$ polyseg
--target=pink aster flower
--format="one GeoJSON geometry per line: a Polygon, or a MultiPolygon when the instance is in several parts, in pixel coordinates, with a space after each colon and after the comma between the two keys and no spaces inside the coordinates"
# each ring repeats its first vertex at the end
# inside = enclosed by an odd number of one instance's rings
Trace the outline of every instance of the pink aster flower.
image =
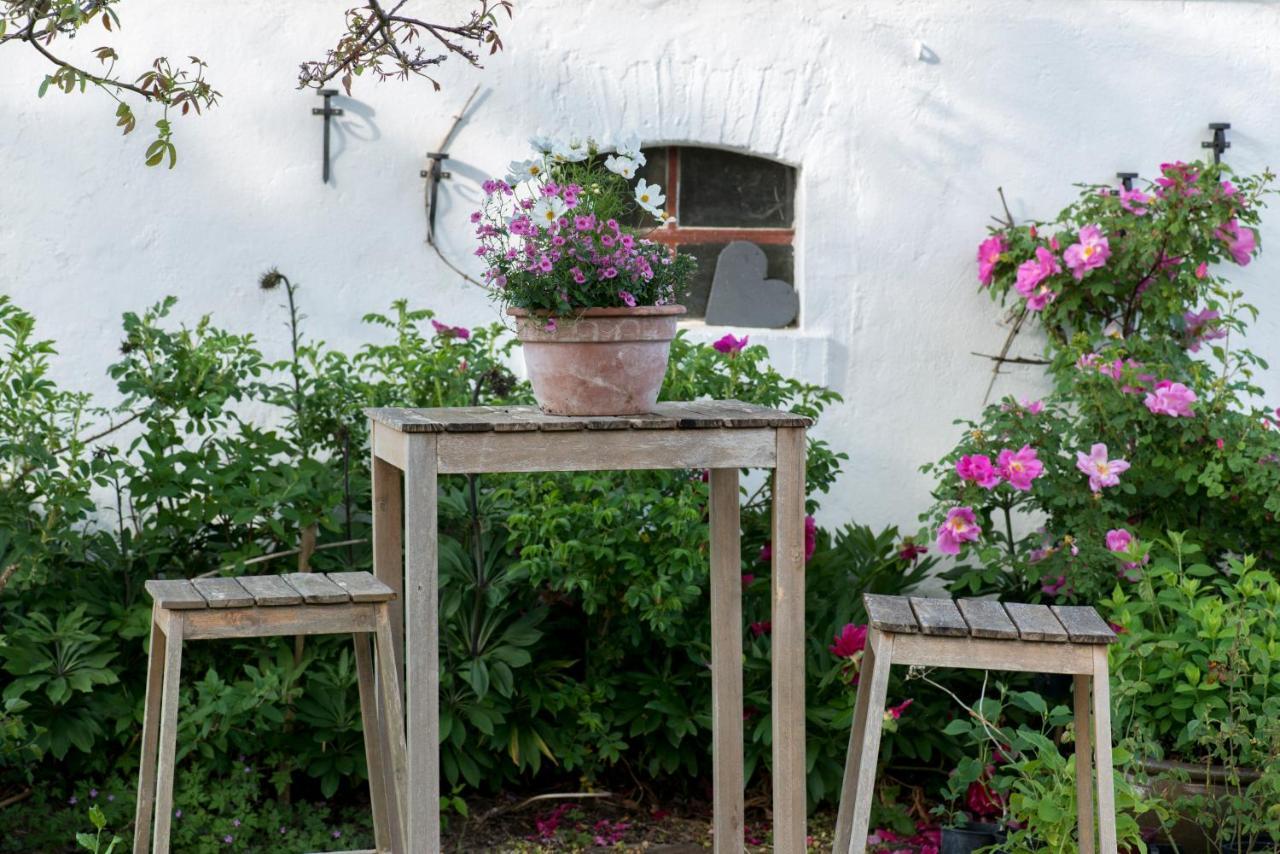
{"type": "Polygon", "coordinates": [[[986,239],[979,245],[977,256],[979,268],[979,280],[984,287],[990,285],[993,278],[995,265],[999,262],[1001,255],[1009,248],[1004,235],[997,234],[986,239]]]}
{"type": "Polygon", "coordinates": [[[1043,473],[1043,464],[1038,460],[1036,450],[1025,444],[1021,449],[1016,452],[1009,449],[1002,450],[997,457],[997,463],[1001,474],[1013,488],[1023,491],[1029,491],[1032,487],[1032,481],[1043,473]]]}
{"type": "Polygon", "coordinates": [[[1121,190],[1120,195],[1120,204],[1123,209],[1137,216],[1145,215],[1148,211],[1147,205],[1150,203],[1151,199],[1148,195],[1138,190],[1121,190]]]}
{"type": "Polygon", "coordinates": [[[741,352],[747,345],[750,336],[744,336],[741,338],[736,338],[730,333],[715,341],[711,346],[718,352],[732,356],[734,356],[741,352]]]}
{"type": "Polygon", "coordinates": [[[1229,252],[1238,265],[1245,266],[1249,263],[1257,245],[1256,232],[1252,229],[1240,225],[1234,217],[1222,227],[1215,230],[1215,236],[1226,243],[1229,252]]]}
{"type": "Polygon", "coordinates": [[[986,489],[992,489],[1000,483],[1001,479],[1000,473],[992,464],[988,456],[984,455],[963,455],[956,463],[956,471],[962,480],[973,482],[986,489]]]}
{"type": "Polygon", "coordinates": [[[954,555],[959,553],[962,543],[976,541],[982,530],[977,524],[975,515],[971,507],[963,506],[950,509],[943,523],[937,531],[936,547],[940,553],[954,555]]]}
{"type": "Polygon", "coordinates": [[[1045,278],[1061,272],[1061,267],[1053,253],[1043,247],[1036,247],[1036,258],[1025,261],[1018,266],[1015,283],[1015,288],[1025,297],[1031,297],[1036,291],[1045,278]]]}
{"type": "Polygon", "coordinates": [[[1067,248],[1062,258],[1077,281],[1081,280],[1086,272],[1103,266],[1110,255],[1109,242],[1096,224],[1082,227],[1078,234],[1079,242],[1067,248]]]}
{"type": "Polygon", "coordinates": [[[829,646],[829,652],[839,658],[852,658],[864,650],[868,630],[866,625],[846,624],[833,639],[833,644],[829,646]]]}
{"type": "Polygon", "coordinates": [[[1081,451],[1077,451],[1077,468],[1088,477],[1091,491],[1097,493],[1103,488],[1118,485],[1119,475],[1130,468],[1130,464],[1122,459],[1109,459],[1108,447],[1102,443],[1095,443],[1088,454],[1081,451]]]}
{"type": "Polygon", "coordinates": [[[1183,384],[1166,380],[1156,383],[1154,390],[1145,396],[1144,402],[1150,412],[1175,417],[1192,417],[1193,414],[1189,405],[1197,400],[1197,395],[1183,384]]]}

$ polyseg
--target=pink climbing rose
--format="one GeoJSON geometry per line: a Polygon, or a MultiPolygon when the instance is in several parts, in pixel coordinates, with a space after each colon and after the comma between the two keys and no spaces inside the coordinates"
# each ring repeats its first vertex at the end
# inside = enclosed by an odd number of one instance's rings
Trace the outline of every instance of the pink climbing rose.
{"type": "Polygon", "coordinates": [[[1257,245],[1256,234],[1253,229],[1242,227],[1234,217],[1222,227],[1215,231],[1215,236],[1227,243],[1227,248],[1236,263],[1242,267],[1249,263],[1257,245]]]}
{"type": "Polygon", "coordinates": [[[1206,308],[1198,312],[1187,312],[1183,315],[1188,339],[1187,348],[1190,352],[1198,352],[1202,342],[1221,339],[1227,337],[1228,333],[1217,324],[1221,317],[1218,311],[1206,308]]]}
{"type": "Polygon", "coordinates": [[[867,633],[867,625],[846,624],[842,629],[839,634],[835,635],[833,644],[829,646],[829,651],[838,658],[853,658],[864,650],[867,633]]]}
{"type": "Polygon", "coordinates": [[[1002,450],[998,455],[997,462],[1001,474],[1015,490],[1028,491],[1032,489],[1032,481],[1043,473],[1043,464],[1038,460],[1036,450],[1025,444],[1021,449],[1015,452],[1009,449],[1002,450]]]}
{"type": "Polygon", "coordinates": [[[964,455],[956,462],[956,473],[964,480],[974,482],[986,489],[991,489],[998,485],[1002,479],[999,472],[992,464],[988,456],[984,455],[964,455]]]}
{"type": "Polygon", "coordinates": [[[936,545],[939,553],[954,555],[959,553],[962,543],[976,541],[981,532],[972,509],[966,506],[951,508],[937,533],[936,545]]]}
{"type": "Polygon", "coordinates": [[[1077,451],[1077,468],[1088,477],[1090,489],[1095,493],[1100,492],[1105,487],[1115,486],[1119,484],[1119,475],[1130,468],[1130,464],[1122,459],[1109,459],[1108,447],[1102,443],[1095,443],[1088,454],[1081,451],[1077,451]]]}
{"type": "Polygon", "coordinates": [[[1015,282],[1015,287],[1022,296],[1030,298],[1037,290],[1043,281],[1050,276],[1061,272],[1061,267],[1053,253],[1043,247],[1036,247],[1036,258],[1025,261],[1018,266],[1015,282]]]}
{"type": "Polygon", "coordinates": [[[1120,193],[1120,204],[1123,209],[1137,216],[1145,215],[1148,211],[1147,205],[1150,203],[1151,199],[1148,195],[1139,190],[1122,190],[1120,193]]]}
{"type": "Polygon", "coordinates": [[[1173,417],[1193,417],[1190,405],[1197,400],[1197,395],[1183,384],[1166,380],[1156,383],[1154,390],[1146,394],[1144,402],[1149,411],[1155,414],[1161,414],[1173,417]]]}
{"type": "Polygon", "coordinates": [[[712,346],[718,352],[732,356],[735,356],[743,350],[747,345],[750,336],[744,336],[739,339],[730,333],[725,335],[713,343],[712,346]]]}
{"type": "Polygon", "coordinates": [[[434,330],[437,336],[446,339],[452,339],[467,340],[470,336],[470,330],[464,327],[447,325],[432,318],[431,322],[434,330]]]}
{"type": "Polygon", "coordinates": [[[1107,549],[1112,552],[1127,552],[1133,540],[1132,533],[1125,529],[1113,529],[1106,532],[1105,539],[1107,549]]]}
{"type": "Polygon", "coordinates": [[[979,266],[979,280],[984,287],[991,284],[994,274],[994,267],[999,262],[1001,255],[1007,250],[1008,246],[1005,236],[997,234],[988,238],[981,243],[978,249],[977,258],[979,266]]]}
{"type": "Polygon", "coordinates": [[[1063,259],[1077,281],[1081,280],[1086,272],[1103,266],[1110,255],[1109,240],[1103,235],[1100,227],[1096,225],[1082,227],[1078,234],[1079,242],[1067,248],[1063,255],[1063,259]]]}

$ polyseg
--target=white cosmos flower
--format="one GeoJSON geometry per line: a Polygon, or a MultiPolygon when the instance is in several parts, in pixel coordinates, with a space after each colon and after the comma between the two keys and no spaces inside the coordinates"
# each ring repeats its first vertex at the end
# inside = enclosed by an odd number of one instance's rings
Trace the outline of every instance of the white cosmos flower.
{"type": "Polygon", "coordinates": [[[634,178],[636,171],[638,165],[636,161],[628,157],[615,155],[609,155],[604,162],[605,167],[610,171],[623,177],[628,180],[634,178]]]}
{"type": "Polygon", "coordinates": [[[655,184],[649,184],[642,178],[638,182],[635,188],[635,198],[640,207],[657,217],[661,219],[661,206],[666,199],[661,187],[655,184]]]}
{"type": "Polygon", "coordinates": [[[528,140],[532,148],[539,153],[545,155],[551,152],[554,148],[556,144],[550,137],[538,135],[535,135],[528,140]]]}
{"type": "Polygon", "coordinates": [[[634,134],[616,143],[615,149],[618,155],[630,159],[640,166],[645,165],[646,159],[641,150],[641,141],[639,137],[634,134]]]}
{"type": "Polygon", "coordinates": [[[589,153],[589,141],[575,136],[566,141],[558,141],[553,144],[550,153],[551,158],[557,162],[579,162],[586,159],[589,153]]]}
{"type": "Polygon", "coordinates": [[[541,227],[546,228],[555,223],[567,210],[567,206],[561,198],[554,196],[544,196],[535,204],[530,213],[533,221],[541,227]]]}
{"type": "Polygon", "coordinates": [[[545,171],[542,159],[536,160],[514,161],[508,167],[514,180],[508,182],[513,184],[541,177],[545,171]]]}

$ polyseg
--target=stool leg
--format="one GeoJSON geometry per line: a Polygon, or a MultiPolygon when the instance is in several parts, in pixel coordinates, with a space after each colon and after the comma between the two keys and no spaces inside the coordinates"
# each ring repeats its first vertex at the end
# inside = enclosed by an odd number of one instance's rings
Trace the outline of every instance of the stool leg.
{"type": "Polygon", "coordinates": [[[133,854],[147,854],[150,843],[150,834],[154,808],[161,694],[163,685],[163,668],[166,657],[166,637],[158,623],[160,616],[157,608],[153,608],[148,655],[148,664],[144,703],[144,716],[134,828],[133,854]]]}
{"type": "Polygon", "coordinates": [[[161,712],[159,721],[157,787],[154,826],[154,854],[168,854],[173,806],[173,789],[175,770],[177,725],[182,648],[183,616],[168,610],[165,615],[165,631],[166,635],[161,712]]]}
{"type": "Polygon", "coordinates": [[[1092,719],[1090,689],[1092,676],[1076,674],[1073,679],[1074,723],[1075,735],[1076,780],[1079,854],[1095,854],[1094,800],[1091,736],[1092,719]]]}
{"type": "Polygon", "coordinates": [[[875,785],[880,740],[887,697],[888,683],[891,669],[893,637],[873,630],[868,634],[867,645],[874,654],[874,668],[870,678],[862,737],[857,759],[857,769],[853,784],[854,798],[849,843],[845,851],[851,854],[861,854],[865,851],[870,819],[870,812],[875,785]]]}
{"type": "Polygon", "coordinates": [[[1117,839],[1115,823],[1114,788],[1111,736],[1108,649],[1104,644],[1094,647],[1093,700],[1093,709],[1097,791],[1097,807],[1100,847],[1102,854],[1117,854],[1117,839]]]}
{"type": "Polygon", "coordinates": [[[387,802],[383,760],[386,753],[384,742],[386,729],[379,716],[372,654],[367,633],[360,632],[353,634],[367,769],[374,828],[375,846],[380,853],[390,849],[387,802]]]}
{"type": "Polygon", "coordinates": [[[389,826],[392,830],[392,851],[401,854],[410,850],[407,841],[407,817],[406,813],[408,768],[403,709],[402,709],[391,617],[387,607],[378,608],[376,624],[377,682],[379,686],[382,712],[383,740],[387,750],[385,765],[385,788],[389,789],[387,801],[389,817],[389,826]]]}
{"type": "Polygon", "coordinates": [[[877,663],[869,636],[862,660],[851,728],[834,838],[833,851],[842,854],[848,851],[852,827],[853,809],[859,777],[858,770],[874,671],[877,663]]]}

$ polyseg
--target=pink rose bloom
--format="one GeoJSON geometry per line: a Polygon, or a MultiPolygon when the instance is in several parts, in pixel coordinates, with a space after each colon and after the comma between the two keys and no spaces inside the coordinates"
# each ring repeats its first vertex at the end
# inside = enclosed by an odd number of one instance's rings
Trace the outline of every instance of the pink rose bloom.
{"type": "Polygon", "coordinates": [[[1077,281],[1081,280],[1086,272],[1103,266],[1110,255],[1109,243],[1107,238],[1103,236],[1100,227],[1096,225],[1082,227],[1078,234],[1079,242],[1067,248],[1062,258],[1077,281]]]}
{"type": "Polygon", "coordinates": [[[1192,352],[1199,352],[1200,344],[1205,341],[1216,340],[1227,337],[1227,331],[1218,327],[1214,322],[1220,320],[1219,312],[1206,308],[1197,313],[1188,312],[1184,314],[1184,320],[1189,341],[1187,349],[1192,352]]]}
{"type": "Polygon", "coordinates": [[[1243,266],[1248,264],[1257,245],[1256,234],[1254,230],[1240,225],[1234,217],[1222,227],[1215,231],[1215,236],[1224,241],[1227,245],[1228,250],[1237,264],[1243,266]]]}
{"type": "Polygon", "coordinates": [[[951,508],[937,533],[936,547],[940,553],[953,555],[958,554],[962,543],[976,541],[982,530],[977,524],[975,514],[969,506],[951,508]]]}
{"type": "Polygon", "coordinates": [[[756,577],[752,574],[744,574],[741,576],[741,580],[743,587],[749,587],[754,581],[756,577]]]}
{"type": "Polygon", "coordinates": [[[718,352],[729,355],[734,356],[741,352],[747,345],[750,336],[744,336],[741,338],[736,338],[730,333],[715,341],[711,346],[718,352]]]}
{"type": "Polygon", "coordinates": [[[1016,489],[1023,491],[1029,491],[1032,487],[1032,481],[1043,473],[1043,465],[1037,458],[1037,451],[1028,445],[1024,445],[1017,453],[1009,449],[1002,450],[999,454],[997,460],[1001,475],[1016,489]]]}
{"type": "Polygon", "coordinates": [[[989,286],[993,278],[995,266],[1000,259],[1001,254],[1005,252],[1008,247],[1004,236],[997,234],[988,238],[981,243],[978,249],[977,256],[979,267],[979,281],[984,286],[989,286]]]}
{"type": "Polygon", "coordinates": [[[864,650],[868,628],[864,625],[847,624],[834,638],[834,643],[829,646],[829,651],[838,658],[852,658],[864,650]]]}
{"type": "Polygon", "coordinates": [[[749,627],[755,637],[760,637],[771,632],[771,621],[760,621],[751,623],[749,627]]]}
{"type": "Polygon", "coordinates": [[[1203,280],[1207,274],[1207,262],[1201,262],[1197,267],[1195,271],[1195,277],[1200,280],[1203,280]]]}
{"type": "Polygon", "coordinates": [[[1151,199],[1148,195],[1138,190],[1121,190],[1120,195],[1120,204],[1123,209],[1137,216],[1145,215],[1148,211],[1147,205],[1150,203],[1151,199]]]}
{"type": "Polygon", "coordinates": [[[1197,400],[1196,394],[1181,383],[1172,382],[1168,380],[1162,380],[1156,384],[1154,391],[1148,393],[1143,401],[1150,412],[1175,417],[1192,417],[1193,414],[1189,405],[1197,400]]]}
{"type": "Polygon", "coordinates": [[[470,338],[470,331],[466,328],[458,326],[451,326],[432,319],[431,322],[438,338],[466,340],[470,338]]]}
{"type": "Polygon", "coordinates": [[[816,542],[817,528],[815,518],[811,515],[806,515],[804,522],[805,526],[805,550],[804,555],[806,563],[811,558],[816,548],[816,542]]]}
{"type": "Polygon", "coordinates": [[[895,706],[887,708],[885,712],[885,720],[897,720],[901,718],[903,713],[914,703],[913,698],[910,698],[895,706]]]}
{"type": "Polygon", "coordinates": [[[1097,443],[1092,446],[1089,454],[1077,451],[1077,468],[1088,476],[1090,489],[1096,493],[1105,487],[1116,486],[1119,482],[1119,475],[1130,468],[1130,464],[1122,459],[1108,459],[1108,449],[1105,444],[1097,443]]]}
{"type": "Polygon", "coordinates": [[[921,555],[927,554],[928,550],[925,546],[919,545],[909,541],[904,541],[899,548],[898,555],[900,559],[913,562],[921,555]]]}
{"type": "Polygon", "coordinates": [[[1056,299],[1057,293],[1053,291],[1046,285],[1040,285],[1032,295],[1028,296],[1026,304],[1029,311],[1041,311],[1046,306],[1056,299]]]}
{"type": "Polygon", "coordinates": [[[1053,580],[1042,581],[1042,591],[1045,595],[1056,596],[1066,587],[1066,575],[1061,575],[1053,580]]]}
{"type": "Polygon", "coordinates": [[[1032,415],[1037,415],[1043,412],[1044,406],[1043,401],[1039,400],[1034,401],[1030,401],[1027,399],[1022,399],[1021,404],[1025,411],[1032,415]]]}
{"type": "Polygon", "coordinates": [[[1105,539],[1107,549],[1112,552],[1127,552],[1133,539],[1132,533],[1125,529],[1113,529],[1106,532],[1105,539]]]}
{"type": "Polygon", "coordinates": [[[1036,290],[1043,280],[1050,276],[1061,272],[1061,268],[1055,256],[1048,250],[1043,247],[1036,247],[1036,259],[1024,261],[1017,269],[1015,288],[1025,297],[1030,297],[1036,290]]]}
{"type": "Polygon", "coordinates": [[[1091,352],[1082,355],[1076,362],[1077,369],[1084,370],[1097,367],[1101,357],[1096,353],[1091,352]]]}
{"type": "Polygon", "coordinates": [[[962,480],[974,482],[984,488],[989,489],[993,488],[1000,483],[1001,475],[992,464],[988,456],[984,455],[964,455],[956,462],[956,471],[962,480]]]}

